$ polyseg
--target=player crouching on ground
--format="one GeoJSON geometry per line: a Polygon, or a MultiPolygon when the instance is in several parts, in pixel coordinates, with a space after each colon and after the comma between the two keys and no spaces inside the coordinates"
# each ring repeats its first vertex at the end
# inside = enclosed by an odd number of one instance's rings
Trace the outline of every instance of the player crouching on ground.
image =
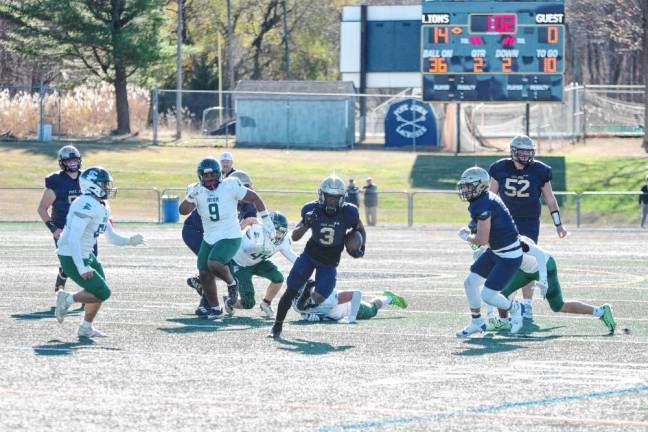
{"type": "Polygon", "coordinates": [[[78,302],[85,304],[85,314],[77,334],[82,337],[102,337],[107,335],[93,328],[93,322],[103,302],[111,296],[111,290],[107,284],[102,266],[92,251],[98,236],[105,233],[109,241],[118,246],[130,245],[135,246],[145,243],[140,233],[127,238],[114,231],[109,221],[110,213],[104,201],[116,192],[112,187],[112,178],[109,172],[101,167],[91,167],[82,173],[79,182],[82,195],[74,200],[67,215],[65,227],[59,240],[57,252],[62,270],[83,289],[74,295],[59,289],[57,296],[55,315],[59,323],[63,322],[66,313],[71,305],[78,302]]]}
{"type": "MultiPolygon", "coordinates": [[[[344,291],[338,292],[334,291],[325,302],[317,306],[303,310],[298,309],[298,298],[294,298],[292,306],[295,311],[301,315],[302,319],[313,322],[331,320],[347,324],[354,323],[358,320],[367,320],[376,316],[379,310],[388,305],[392,305],[403,309],[407,308],[407,303],[405,299],[390,291],[385,291],[382,296],[375,298],[368,303],[361,300],[362,292],[358,290],[353,291],[344,291]]],[[[310,280],[305,285],[303,290],[313,291],[315,285],[314,281],[310,280]]],[[[302,289],[298,295],[302,296],[302,289]]]]}
{"type": "MultiPolygon", "coordinates": [[[[614,334],[616,323],[612,314],[612,307],[608,304],[604,304],[598,307],[592,306],[579,301],[564,301],[557,273],[557,268],[555,260],[550,254],[539,247],[529,238],[520,235],[520,240],[524,254],[520,268],[506,288],[502,291],[502,295],[508,297],[530,283],[535,283],[540,289],[541,297],[547,300],[553,312],[589,315],[597,317],[607,326],[610,335],[614,334]]],[[[488,331],[510,330],[510,324],[506,313],[500,313],[501,318],[489,318],[488,331]]],[[[479,256],[484,250],[483,248],[475,252],[475,256],[479,256]]]]}
{"type": "Polygon", "coordinates": [[[232,307],[225,302],[225,310],[228,315],[234,315],[234,309],[251,309],[255,304],[255,292],[252,277],[257,276],[268,279],[270,283],[261,304],[261,308],[268,318],[275,318],[271,307],[271,303],[283,285],[284,277],[270,258],[279,251],[293,264],[299,256],[292,250],[291,241],[288,235],[288,219],[280,212],[274,211],[269,214],[275,228],[276,237],[272,240],[258,222],[244,228],[242,235],[241,246],[230,263],[230,270],[238,281],[239,291],[239,299],[232,307]]]}
{"type": "Polygon", "coordinates": [[[510,310],[512,314],[512,323],[511,334],[521,331],[523,320],[523,306],[506,298],[500,293],[508,284],[519,268],[522,261],[522,251],[518,236],[518,231],[508,210],[500,198],[489,190],[490,177],[487,171],[477,166],[466,170],[462,175],[457,185],[460,198],[469,202],[468,209],[472,220],[476,221],[477,229],[474,235],[468,227],[459,230],[458,235],[464,240],[477,246],[488,246],[485,252],[470,266],[470,272],[463,283],[472,318],[470,324],[455,334],[459,337],[466,337],[474,333],[485,331],[487,326],[481,315],[481,305],[482,301],[500,309],[510,310]]]}

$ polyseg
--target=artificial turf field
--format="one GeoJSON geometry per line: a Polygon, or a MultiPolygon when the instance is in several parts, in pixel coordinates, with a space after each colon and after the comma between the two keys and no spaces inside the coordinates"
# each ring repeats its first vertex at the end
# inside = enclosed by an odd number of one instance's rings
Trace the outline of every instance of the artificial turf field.
{"type": "MultiPolygon", "coordinates": [[[[425,431],[431,430],[548,431],[648,430],[648,319],[644,311],[648,305],[647,234],[628,230],[574,230],[567,239],[558,240],[551,227],[543,227],[542,246],[554,253],[565,297],[595,304],[612,303],[618,323],[617,334],[609,337],[603,323],[592,317],[558,316],[537,298],[534,302],[535,321],[526,323],[521,336],[504,334],[458,339],[453,335],[469,321],[462,283],[472,256],[468,248],[455,236],[456,226],[385,227],[369,228],[366,258],[357,261],[344,254],[338,273],[338,289],[363,289],[366,301],[388,289],[404,295],[411,306],[405,311],[387,307],[371,320],[351,325],[296,322],[297,316],[290,311],[281,342],[265,338],[272,321],[262,318],[258,308],[213,323],[193,316],[198,297],[183,282],[195,269],[195,259],[182,243],[179,225],[118,225],[123,233],[143,232],[148,246],[117,248],[100,241],[100,254],[113,295],[100,312],[95,325],[110,337],[94,341],[76,338],[79,315],[73,314],[60,326],[51,312],[56,261],[50,236],[40,224],[0,224],[0,292],[0,431],[29,430],[127,430],[318,431],[367,430],[425,431]]],[[[275,258],[286,274],[290,268],[284,257],[275,258]]],[[[258,301],[267,282],[257,281],[258,301]]],[[[294,246],[301,251],[304,240],[294,246]]]]}

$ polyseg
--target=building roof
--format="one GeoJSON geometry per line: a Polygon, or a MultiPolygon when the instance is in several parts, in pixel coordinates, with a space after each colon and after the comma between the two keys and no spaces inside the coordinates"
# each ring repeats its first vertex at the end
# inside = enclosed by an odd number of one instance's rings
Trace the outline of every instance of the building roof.
{"type": "Polygon", "coordinates": [[[236,86],[235,91],[262,92],[276,92],[299,93],[315,93],[338,94],[354,94],[356,91],[353,82],[349,81],[285,81],[241,80],[236,86]]]}

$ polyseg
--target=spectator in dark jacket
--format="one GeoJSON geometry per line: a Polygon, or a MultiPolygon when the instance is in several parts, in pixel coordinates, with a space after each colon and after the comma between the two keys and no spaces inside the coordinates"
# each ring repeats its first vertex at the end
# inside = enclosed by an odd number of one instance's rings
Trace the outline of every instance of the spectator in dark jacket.
{"type": "Polygon", "coordinates": [[[641,228],[645,228],[645,224],[648,213],[648,175],[645,179],[646,183],[641,189],[641,194],[639,194],[638,201],[639,205],[642,209],[641,228]]]}
{"type": "Polygon", "coordinates": [[[346,202],[353,204],[359,207],[359,198],[360,188],[357,187],[355,183],[353,178],[350,178],[349,181],[346,192],[346,202]]]}
{"type": "Polygon", "coordinates": [[[368,226],[375,226],[377,222],[378,193],[378,189],[377,185],[373,183],[373,179],[368,176],[365,186],[363,186],[362,190],[364,194],[364,202],[366,219],[368,226]]]}

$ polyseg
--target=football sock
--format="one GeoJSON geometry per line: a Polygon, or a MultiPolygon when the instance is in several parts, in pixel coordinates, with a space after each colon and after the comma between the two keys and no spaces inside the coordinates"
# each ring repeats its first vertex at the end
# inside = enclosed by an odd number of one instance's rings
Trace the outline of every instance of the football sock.
{"type": "Polygon", "coordinates": [[[70,306],[75,303],[74,296],[73,294],[69,293],[68,292],[65,299],[67,307],[68,306],[70,306]]]}
{"type": "Polygon", "coordinates": [[[482,319],[482,317],[480,313],[478,314],[471,314],[472,320],[474,321],[478,321],[482,319]]]}
{"type": "Polygon", "coordinates": [[[264,298],[263,301],[265,303],[269,306],[271,305],[271,301],[264,298]]]}
{"type": "Polygon", "coordinates": [[[600,317],[604,315],[604,312],[602,308],[600,307],[596,307],[594,308],[593,309],[593,315],[597,317],[600,317]]]}
{"type": "Polygon", "coordinates": [[[82,320],[81,325],[82,327],[87,328],[92,328],[92,322],[86,321],[87,320],[82,320]]]}
{"type": "Polygon", "coordinates": [[[392,297],[386,296],[381,296],[377,299],[384,305],[388,305],[392,303],[392,297]]]}

